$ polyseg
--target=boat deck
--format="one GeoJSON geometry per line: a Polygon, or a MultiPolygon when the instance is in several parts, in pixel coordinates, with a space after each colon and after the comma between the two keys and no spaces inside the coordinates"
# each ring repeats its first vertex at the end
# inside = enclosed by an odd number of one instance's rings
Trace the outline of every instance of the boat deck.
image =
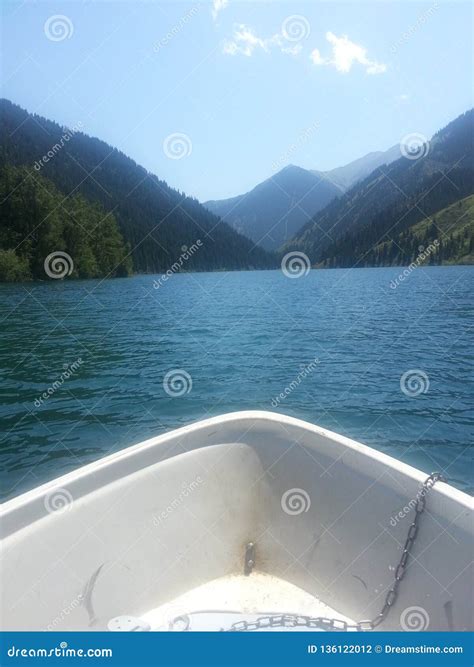
{"type": "MultiPolygon", "coordinates": [[[[353,624],[353,620],[334,610],[307,592],[288,582],[268,574],[254,571],[250,576],[238,575],[231,575],[211,581],[189,591],[172,601],[154,609],[143,615],[142,619],[150,625],[152,631],[184,631],[205,631],[230,629],[233,623],[244,621],[251,622],[261,616],[288,614],[294,614],[306,616],[320,616],[340,619],[353,624]]],[[[296,627],[287,630],[308,630],[315,631],[314,628],[296,627]]],[[[275,629],[281,631],[281,627],[275,629]]]]}

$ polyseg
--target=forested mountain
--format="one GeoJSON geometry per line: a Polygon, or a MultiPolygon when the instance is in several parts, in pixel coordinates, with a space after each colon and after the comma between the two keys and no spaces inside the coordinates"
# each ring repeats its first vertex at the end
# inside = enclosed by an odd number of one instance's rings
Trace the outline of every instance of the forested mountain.
{"type": "MultiPolygon", "coordinates": [[[[269,268],[276,265],[275,258],[223,223],[197,201],[173,189],[120,152],[98,139],[70,130],[37,115],[31,115],[21,108],[6,100],[0,100],[0,131],[1,137],[0,168],[7,166],[21,166],[27,168],[32,179],[37,179],[39,174],[50,181],[63,196],[81,195],[88,202],[99,206],[107,213],[113,213],[123,237],[132,250],[134,271],[155,273],[166,271],[182,254],[184,246],[191,247],[199,238],[202,243],[199,248],[186,262],[185,270],[205,270],[259,268],[269,268]]],[[[3,244],[1,250],[11,249],[3,244]]]]}
{"type": "MultiPolygon", "coordinates": [[[[446,208],[412,226],[400,233],[374,246],[367,251],[359,265],[363,266],[407,266],[425,254],[426,256],[422,263],[434,265],[443,264],[474,264],[474,194],[450,205],[446,208]]],[[[339,260],[349,265],[353,255],[353,237],[348,235],[345,246],[342,240],[338,246],[339,260]]],[[[331,247],[328,251],[328,258],[321,262],[320,267],[330,267],[335,265],[331,247]]]]}
{"type": "Polygon", "coordinates": [[[295,235],[310,220],[331,201],[382,164],[388,164],[400,156],[400,147],[397,145],[386,151],[372,152],[344,166],[325,172],[304,169],[293,165],[289,165],[245,194],[222,200],[213,200],[205,202],[206,207],[227,222],[236,230],[249,237],[262,247],[271,250],[275,250],[295,235]]]}
{"type": "Polygon", "coordinates": [[[465,113],[435,135],[416,160],[406,156],[393,161],[399,147],[371,154],[333,172],[313,172],[290,165],[245,195],[218,202],[206,203],[234,226],[234,230],[197,201],[177,191],[104,142],[70,130],[24,110],[6,100],[0,100],[0,185],[2,222],[0,236],[0,280],[44,277],[43,261],[50,252],[63,251],[74,257],[73,277],[128,275],[132,269],[139,272],[164,272],[174,264],[186,248],[201,240],[198,251],[188,255],[183,270],[270,268],[277,266],[276,256],[255,244],[273,249],[294,234],[281,250],[303,250],[315,266],[372,266],[407,263],[418,246],[429,243],[434,233],[441,245],[430,262],[470,261],[472,246],[472,204],[468,198],[474,191],[473,110],[465,113]],[[381,160],[383,164],[342,194],[344,187],[381,160]],[[458,200],[462,217],[452,222],[458,200]],[[445,221],[455,224],[448,232],[445,221]],[[238,232],[249,234],[253,241],[238,232]]]}
{"type": "Polygon", "coordinates": [[[378,169],[316,215],[282,250],[297,249],[306,252],[312,263],[326,266],[370,266],[379,261],[375,259],[374,250],[380,243],[399,237],[414,225],[474,192],[474,156],[473,145],[474,111],[470,110],[452,122],[433,137],[418,159],[403,157],[389,165],[378,169]]]}
{"type": "Polygon", "coordinates": [[[204,205],[240,232],[251,238],[254,242],[267,249],[274,250],[290,238],[318,211],[340,193],[340,188],[326,179],[323,174],[289,165],[273,176],[258,185],[248,193],[224,200],[208,201],[204,205]]]}
{"type": "Polygon", "coordinates": [[[132,266],[129,250],[123,240],[113,214],[106,214],[100,205],[87,202],[80,194],[65,198],[49,180],[38,174],[33,178],[26,167],[4,167],[0,168],[1,225],[0,230],[0,281],[13,281],[57,277],[62,271],[65,276],[84,278],[125,276],[130,274],[132,266]]]}

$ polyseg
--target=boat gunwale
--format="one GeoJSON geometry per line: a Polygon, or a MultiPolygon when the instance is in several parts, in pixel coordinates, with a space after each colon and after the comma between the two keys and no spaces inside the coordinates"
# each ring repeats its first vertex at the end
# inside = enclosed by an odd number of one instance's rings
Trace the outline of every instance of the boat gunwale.
{"type": "MultiPolygon", "coordinates": [[[[7,518],[12,519],[15,512],[24,510],[46,496],[50,491],[60,487],[67,487],[97,473],[136,456],[141,453],[160,447],[179,437],[206,430],[210,427],[235,423],[246,420],[271,424],[302,428],[317,435],[336,442],[361,455],[371,459],[401,473],[412,480],[421,484],[428,477],[426,473],[389,455],[350,438],[303,420],[271,411],[237,411],[195,422],[166,432],[125,448],[119,451],[82,466],[10,499],[0,505],[0,522],[7,518]]],[[[470,509],[474,509],[474,498],[445,482],[437,482],[436,492],[470,509]]],[[[8,533],[9,537],[25,527],[24,524],[8,533]]],[[[110,484],[122,478],[118,476],[110,484]]],[[[87,497],[88,493],[78,498],[87,497]]],[[[38,517],[33,523],[43,517],[38,517]]]]}

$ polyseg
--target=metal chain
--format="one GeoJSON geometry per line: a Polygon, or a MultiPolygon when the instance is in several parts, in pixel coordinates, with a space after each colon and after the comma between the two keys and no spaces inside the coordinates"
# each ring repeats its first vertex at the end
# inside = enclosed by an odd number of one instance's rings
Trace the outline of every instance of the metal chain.
{"type": "Polygon", "coordinates": [[[373,619],[361,620],[354,624],[350,624],[343,620],[339,619],[288,614],[260,616],[253,622],[242,621],[234,623],[227,631],[250,631],[278,627],[304,627],[322,629],[328,631],[367,631],[374,630],[384,621],[397,599],[399,586],[405,575],[413,546],[418,534],[420,518],[426,508],[426,496],[437,481],[446,481],[440,472],[434,472],[427,477],[416,496],[415,517],[409,528],[401,558],[395,570],[394,581],[386,595],[383,607],[377,616],[373,619]]]}

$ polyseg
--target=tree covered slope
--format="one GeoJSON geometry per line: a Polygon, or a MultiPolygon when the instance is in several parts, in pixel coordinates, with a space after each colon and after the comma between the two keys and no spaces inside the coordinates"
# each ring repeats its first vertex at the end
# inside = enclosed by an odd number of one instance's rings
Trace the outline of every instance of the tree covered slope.
{"type": "Polygon", "coordinates": [[[0,169],[0,195],[2,219],[0,230],[0,280],[9,281],[55,278],[64,271],[64,277],[88,278],[125,276],[131,273],[132,265],[129,249],[123,239],[113,214],[107,214],[100,205],[88,202],[79,194],[64,198],[51,181],[38,174],[33,178],[26,167],[4,167],[0,169]]]}
{"type": "Polygon", "coordinates": [[[296,249],[306,252],[313,264],[328,266],[376,266],[375,248],[385,241],[395,239],[419,222],[474,193],[474,155],[473,146],[474,114],[471,110],[455,120],[433,137],[416,160],[403,157],[392,163],[379,168],[315,216],[283,249],[296,249]]]}
{"type": "Polygon", "coordinates": [[[167,270],[183,252],[183,246],[191,247],[199,238],[202,242],[199,249],[186,263],[186,270],[208,270],[256,268],[268,268],[275,265],[275,258],[229,227],[195,200],[175,190],[116,149],[99,140],[78,132],[72,133],[59,125],[39,116],[33,116],[23,109],[6,100],[0,100],[0,167],[21,166],[28,169],[33,180],[40,175],[49,180],[62,195],[69,198],[79,193],[88,203],[100,206],[106,213],[113,213],[125,242],[131,247],[134,271],[158,273],[167,270]]]}
{"type": "Polygon", "coordinates": [[[371,266],[402,265],[408,265],[428,248],[435,248],[434,252],[429,252],[425,262],[429,264],[474,264],[474,194],[457,202],[412,226],[392,239],[384,241],[375,246],[364,258],[364,262],[371,266]]]}

